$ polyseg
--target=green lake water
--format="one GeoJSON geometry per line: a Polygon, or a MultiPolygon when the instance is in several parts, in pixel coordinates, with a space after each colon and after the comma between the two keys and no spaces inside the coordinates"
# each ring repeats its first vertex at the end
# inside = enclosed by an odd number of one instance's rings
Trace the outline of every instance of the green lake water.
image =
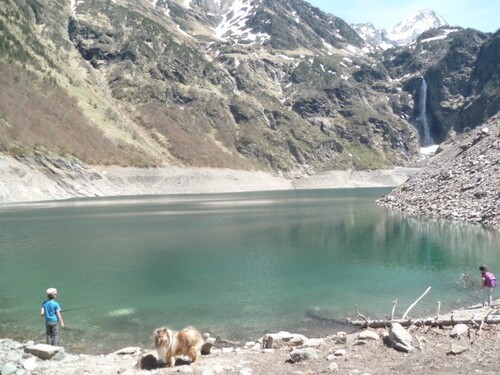
{"type": "Polygon", "coordinates": [[[431,290],[409,316],[434,315],[440,300],[443,311],[480,302],[478,288],[464,289],[458,282],[461,273],[469,273],[478,284],[478,266],[483,263],[500,272],[500,234],[480,227],[441,220],[409,218],[375,205],[374,200],[390,190],[384,189],[322,190],[92,199],[0,206],[0,337],[44,342],[44,327],[40,307],[48,287],[57,287],[67,329],[62,330],[61,343],[73,352],[106,353],[128,345],[153,349],[152,331],[162,325],[176,330],[191,325],[224,339],[245,341],[256,340],[267,332],[292,331],[316,338],[347,329],[329,319],[356,318],[355,303],[363,314],[373,318],[390,317],[394,299],[398,299],[396,318],[431,285],[431,290]]]}

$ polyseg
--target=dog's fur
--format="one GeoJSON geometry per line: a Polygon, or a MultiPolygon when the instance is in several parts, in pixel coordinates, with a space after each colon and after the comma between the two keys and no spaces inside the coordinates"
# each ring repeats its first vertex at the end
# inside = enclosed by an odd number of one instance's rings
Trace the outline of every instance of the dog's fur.
{"type": "Polygon", "coordinates": [[[172,331],[164,326],[154,331],[154,344],[160,360],[164,360],[168,366],[174,366],[176,356],[185,355],[189,357],[194,364],[198,363],[201,348],[203,341],[201,333],[195,328],[191,327],[187,327],[178,332],[172,331]]]}

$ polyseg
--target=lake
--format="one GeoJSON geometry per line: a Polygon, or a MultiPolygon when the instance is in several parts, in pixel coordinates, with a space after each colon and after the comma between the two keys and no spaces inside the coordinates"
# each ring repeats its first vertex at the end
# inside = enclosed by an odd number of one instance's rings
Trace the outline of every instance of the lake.
{"type": "Polygon", "coordinates": [[[350,328],[335,323],[334,319],[356,318],[355,307],[371,318],[390,318],[394,299],[398,300],[395,312],[398,318],[431,285],[431,290],[411,312],[409,316],[436,315],[438,300],[442,311],[481,302],[478,290],[479,264],[486,263],[493,272],[500,270],[499,233],[477,226],[446,221],[411,218],[375,205],[374,201],[390,189],[371,188],[186,195],[101,198],[0,206],[0,337],[44,342],[44,325],[39,310],[47,288],[56,286],[66,326],[61,335],[61,344],[74,352],[107,353],[129,345],[153,349],[152,334],[155,328],[165,326],[176,330],[191,325],[224,339],[245,341],[256,340],[267,332],[291,331],[315,338],[350,328]],[[464,288],[458,283],[461,273],[470,273],[476,288],[464,288]]]}

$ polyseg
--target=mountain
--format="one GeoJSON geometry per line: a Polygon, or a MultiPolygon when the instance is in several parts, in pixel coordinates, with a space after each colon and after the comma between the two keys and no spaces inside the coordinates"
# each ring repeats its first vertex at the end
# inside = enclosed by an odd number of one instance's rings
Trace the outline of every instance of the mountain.
{"type": "Polygon", "coordinates": [[[417,14],[400,22],[388,30],[376,28],[372,23],[360,24],[355,24],[351,25],[366,42],[380,47],[384,49],[410,44],[416,41],[417,37],[427,30],[448,26],[448,24],[443,17],[431,10],[423,10],[417,14]]]}
{"type": "Polygon", "coordinates": [[[414,100],[410,115],[419,131],[421,141],[424,133],[420,119],[422,118],[421,109],[425,108],[425,117],[429,133],[435,144],[439,144],[454,135],[477,127],[481,125],[500,110],[500,93],[498,89],[500,81],[500,49],[500,33],[488,34],[472,29],[449,28],[430,29],[418,37],[415,44],[386,50],[383,54],[384,65],[392,79],[401,82],[403,91],[411,94],[414,100]],[[426,95],[422,95],[422,88],[425,82],[426,95]]]}
{"type": "Polygon", "coordinates": [[[1,65],[5,100],[1,100],[6,126],[1,131],[3,152],[29,154],[35,151],[69,154],[89,163],[147,166],[180,165],[256,169],[295,173],[313,173],[321,170],[380,168],[412,161],[419,156],[414,128],[394,113],[388,100],[380,100],[379,88],[371,88],[373,83],[384,81],[387,75],[382,65],[365,53],[363,41],[347,23],[300,0],[232,1],[94,1],[74,2],[39,0],[8,0],[1,20],[5,38],[1,65]],[[32,96],[29,114],[21,111],[19,107],[26,96],[32,96]]]}
{"type": "Polygon", "coordinates": [[[41,156],[70,163],[74,160],[87,164],[149,167],[170,165],[271,171],[288,176],[298,176],[336,169],[379,169],[419,162],[422,134],[419,108],[425,107],[429,134],[436,143],[447,139],[451,133],[475,126],[498,110],[498,36],[471,30],[443,28],[429,30],[420,35],[412,46],[401,46],[383,51],[368,44],[342,19],[325,13],[302,0],[50,0],[3,0],[0,14],[0,152],[22,159],[41,156]],[[426,80],[428,88],[424,101],[420,93],[422,77],[426,80]]]}

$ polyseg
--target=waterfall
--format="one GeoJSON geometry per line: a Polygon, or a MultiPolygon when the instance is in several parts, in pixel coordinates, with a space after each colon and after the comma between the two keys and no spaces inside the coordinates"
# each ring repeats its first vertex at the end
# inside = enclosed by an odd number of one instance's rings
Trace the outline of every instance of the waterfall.
{"type": "Polygon", "coordinates": [[[419,92],[419,101],[417,118],[416,118],[420,134],[421,134],[421,140],[422,146],[429,146],[434,144],[434,140],[432,138],[430,134],[430,126],[427,114],[427,93],[428,89],[427,82],[423,76],[419,92]]]}

